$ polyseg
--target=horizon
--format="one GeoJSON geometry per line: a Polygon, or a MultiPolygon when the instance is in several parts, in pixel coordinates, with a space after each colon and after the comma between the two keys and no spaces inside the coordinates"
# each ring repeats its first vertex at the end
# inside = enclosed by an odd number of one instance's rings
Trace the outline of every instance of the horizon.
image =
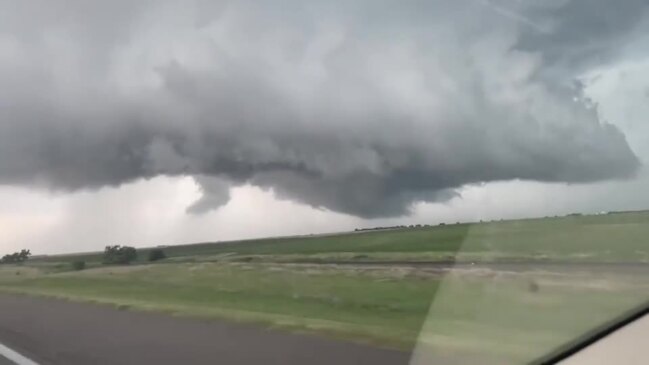
{"type": "MultiPolygon", "coordinates": [[[[649,208],[637,210],[619,211],[579,212],[566,213],[562,215],[544,216],[534,216],[505,219],[497,219],[487,220],[428,223],[413,223],[408,225],[365,227],[366,228],[358,227],[352,230],[343,231],[315,232],[303,234],[291,234],[276,236],[265,236],[253,237],[229,240],[212,240],[197,242],[192,242],[161,244],[153,246],[149,245],[143,246],[132,243],[117,243],[121,246],[132,246],[139,250],[147,250],[159,248],[213,244],[227,244],[270,240],[300,238],[315,238],[325,236],[333,236],[340,235],[370,233],[379,231],[405,229],[411,229],[432,228],[458,225],[466,225],[496,223],[502,223],[531,220],[555,219],[568,218],[575,215],[582,216],[595,216],[621,214],[642,213],[649,212],[649,208]]],[[[91,254],[98,254],[103,252],[103,247],[96,250],[88,251],[68,252],[49,254],[36,252],[32,254],[32,258],[47,257],[60,257],[79,256],[91,254]]],[[[1,256],[12,252],[0,253],[1,256]]]]}

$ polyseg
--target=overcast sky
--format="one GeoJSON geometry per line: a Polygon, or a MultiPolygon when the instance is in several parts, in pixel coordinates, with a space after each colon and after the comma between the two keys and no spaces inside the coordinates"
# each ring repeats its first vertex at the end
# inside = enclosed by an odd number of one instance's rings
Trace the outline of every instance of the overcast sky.
{"type": "Polygon", "coordinates": [[[449,222],[649,208],[649,175],[644,166],[649,157],[649,10],[645,0],[545,0],[305,1],[301,0],[255,1],[0,1],[0,253],[25,247],[37,254],[97,250],[108,244],[153,245],[336,231],[379,225],[449,222]]]}

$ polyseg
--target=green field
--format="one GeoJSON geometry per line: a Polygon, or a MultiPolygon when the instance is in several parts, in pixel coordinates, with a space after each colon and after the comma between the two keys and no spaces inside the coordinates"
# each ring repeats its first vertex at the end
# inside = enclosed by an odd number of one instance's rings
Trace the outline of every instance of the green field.
{"type": "MultiPolygon", "coordinates": [[[[181,316],[192,316],[250,322],[287,330],[311,333],[415,351],[415,360],[425,363],[433,356],[447,363],[518,363],[532,360],[649,299],[649,213],[635,213],[455,225],[334,235],[177,246],[164,248],[170,259],[154,264],[143,263],[127,266],[101,266],[99,254],[53,256],[34,260],[23,266],[0,266],[0,290],[111,304],[123,309],[162,311],[181,316]],[[450,261],[477,263],[443,270],[433,265],[408,266],[407,262],[450,261]],[[83,271],[71,271],[70,262],[83,259],[90,267],[83,271]]],[[[144,249],[140,254],[141,261],[147,256],[144,249]]]]}
{"type": "MultiPolygon", "coordinates": [[[[369,232],[252,240],[218,243],[206,243],[165,247],[165,251],[170,258],[181,259],[185,258],[207,260],[214,255],[218,260],[225,255],[252,256],[256,258],[281,259],[327,258],[346,259],[389,259],[422,261],[446,259],[465,260],[531,260],[625,262],[649,262],[649,212],[628,212],[603,215],[534,219],[499,222],[451,225],[369,232]]],[[[96,262],[101,261],[101,252],[86,254],[44,257],[34,260],[40,262],[67,262],[75,259],[96,262]]],[[[141,249],[139,258],[144,262],[148,249],[141,249]]]]}

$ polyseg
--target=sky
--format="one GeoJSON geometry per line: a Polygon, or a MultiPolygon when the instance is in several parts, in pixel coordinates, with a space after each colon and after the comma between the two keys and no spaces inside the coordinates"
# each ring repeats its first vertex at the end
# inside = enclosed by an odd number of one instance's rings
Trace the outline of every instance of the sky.
{"type": "Polygon", "coordinates": [[[649,12],[644,0],[609,1],[605,0],[472,0],[246,1],[137,1],[88,2],[79,0],[15,2],[0,0],[0,202],[0,253],[26,248],[42,254],[98,250],[109,244],[146,246],[352,230],[361,227],[501,219],[649,208],[649,174],[644,166],[649,156],[649,12]]]}

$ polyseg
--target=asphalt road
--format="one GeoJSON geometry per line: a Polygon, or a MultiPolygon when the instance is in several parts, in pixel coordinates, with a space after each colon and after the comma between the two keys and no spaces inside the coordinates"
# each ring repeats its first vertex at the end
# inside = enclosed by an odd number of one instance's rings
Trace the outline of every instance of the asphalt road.
{"type": "MultiPolygon", "coordinates": [[[[0,294],[0,342],[14,350],[42,365],[133,364],[242,364],[286,365],[297,364],[321,365],[328,364],[374,364],[378,365],[407,364],[409,360],[409,353],[382,349],[312,336],[291,334],[252,326],[231,323],[180,318],[160,314],[124,311],[107,306],[14,295],[0,294]]],[[[0,357],[0,365],[5,364],[0,357]]]]}

